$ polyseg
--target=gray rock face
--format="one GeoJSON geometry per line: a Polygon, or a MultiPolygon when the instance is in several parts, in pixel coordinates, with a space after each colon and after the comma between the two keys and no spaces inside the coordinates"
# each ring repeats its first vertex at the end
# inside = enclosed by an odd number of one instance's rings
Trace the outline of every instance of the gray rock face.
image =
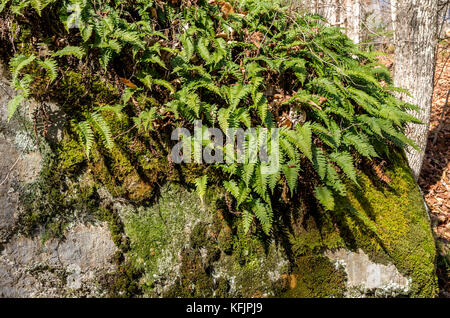
{"type": "Polygon", "coordinates": [[[0,137],[0,151],[2,154],[2,158],[0,161],[0,242],[2,243],[6,242],[12,231],[17,220],[17,213],[18,195],[11,186],[11,181],[15,177],[16,171],[11,169],[16,161],[19,160],[19,156],[14,149],[4,139],[0,137]]]}
{"type": "Polygon", "coordinates": [[[42,244],[40,237],[28,238],[21,236],[14,237],[4,248],[0,256],[0,297],[52,297],[76,295],[91,296],[102,296],[101,290],[96,287],[97,280],[103,274],[113,271],[115,267],[112,262],[112,257],[117,249],[111,239],[110,234],[104,223],[98,226],[78,224],[67,231],[65,240],[61,241],[53,239],[42,244]]]}
{"type": "MultiPolygon", "coordinates": [[[[27,125],[31,120],[31,113],[27,110],[36,106],[30,104],[25,110],[20,117],[14,118],[8,122],[7,104],[14,93],[7,80],[4,76],[0,76],[0,151],[1,156],[0,161],[0,244],[4,244],[11,236],[16,224],[18,217],[18,207],[20,183],[28,183],[34,181],[37,177],[41,168],[41,156],[37,149],[36,142],[28,130],[27,125]]],[[[3,69],[0,64],[0,75],[4,73],[3,69]]]]}
{"type": "Polygon", "coordinates": [[[398,272],[397,268],[393,264],[385,265],[372,262],[367,255],[360,248],[356,253],[344,249],[340,249],[332,252],[328,250],[325,255],[335,262],[337,266],[343,266],[347,274],[347,292],[348,296],[361,296],[372,292],[378,296],[390,295],[388,296],[397,295],[408,294],[410,281],[398,272]]]}
{"type": "MultiPolygon", "coordinates": [[[[115,270],[115,266],[111,261],[116,249],[106,224],[91,225],[75,224],[65,232],[65,239],[61,241],[54,239],[43,242],[41,234],[31,238],[18,235],[16,230],[21,211],[19,196],[21,187],[36,180],[42,167],[42,157],[38,149],[32,130],[32,112],[38,105],[32,102],[24,105],[22,110],[8,122],[7,103],[14,93],[7,82],[0,64],[0,227],[0,297],[50,297],[73,296],[102,296],[102,292],[98,287],[97,281],[104,274],[115,270]]],[[[48,105],[56,123],[49,130],[49,139],[55,141],[60,140],[64,119],[56,105],[48,105]]]]}

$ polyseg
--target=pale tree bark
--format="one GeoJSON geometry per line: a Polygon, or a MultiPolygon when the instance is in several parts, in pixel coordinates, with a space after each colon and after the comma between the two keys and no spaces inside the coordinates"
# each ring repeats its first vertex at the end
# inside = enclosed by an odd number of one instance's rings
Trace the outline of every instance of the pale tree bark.
{"type": "Polygon", "coordinates": [[[344,0],[345,15],[344,26],[346,32],[350,39],[352,39],[356,43],[360,43],[361,27],[361,2],[358,0],[344,0]]]}
{"type": "Polygon", "coordinates": [[[310,12],[319,14],[326,18],[330,25],[344,28],[344,32],[356,43],[360,42],[361,9],[361,0],[313,0],[311,1],[305,1],[303,7],[307,9],[310,12]]]}
{"type": "Polygon", "coordinates": [[[427,142],[433,92],[435,61],[435,51],[437,39],[437,17],[438,11],[437,0],[403,0],[399,1],[391,1],[393,22],[395,36],[394,41],[395,48],[394,67],[394,85],[407,89],[411,95],[401,94],[400,99],[420,107],[420,112],[410,112],[425,124],[409,124],[406,128],[406,135],[418,145],[420,152],[408,147],[406,152],[409,164],[416,179],[419,177],[427,142]]]}
{"type": "MultiPolygon", "coordinates": [[[[391,17],[392,29],[393,30],[397,29],[396,28],[396,24],[397,0],[390,0],[391,17]]],[[[396,34],[395,31],[393,35],[394,40],[394,44],[396,40],[396,34]]]]}

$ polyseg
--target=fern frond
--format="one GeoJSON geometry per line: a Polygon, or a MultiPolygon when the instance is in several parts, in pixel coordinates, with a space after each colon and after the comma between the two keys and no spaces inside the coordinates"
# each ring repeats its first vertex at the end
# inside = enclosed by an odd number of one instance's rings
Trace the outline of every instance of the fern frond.
{"type": "Polygon", "coordinates": [[[266,235],[269,235],[272,225],[272,211],[270,207],[266,204],[262,203],[258,200],[257,200],[253,208],[254,213],[256,217],[261,224],[263,230],[266,235]]]}
{"type": "Polygon", "coordinates": [[[334,198],[332,192],[328,187],[324,186],[317,186],[314,191],[315,197],[326,210],[333,210],[335,205],[334,198]]]}
{"type": "Polygon", "coordinates": [[[207,175],[206,175],[196,178],[194,182],[196,186],[196,191],[203,205],[203,201],[206,193],[207,181],[207,175]]]}
{"type": "Polygon", "coordinates": [[[12,82],[14,82],[17,77],[22,69],[28,65],[35,60],[36,56],[33,54],[28,57],[24,55],[17,55],[12,58],[9,63],[11,74],[12,72],[12,82]]]}
{"type": "Polygon", "coordinates": [[[94,134],[92,129],[88,121],[82,121],[77,124],[77,131],[86,151],[86,155],[89,160],[91,150],[94,142],[94,134]]]}
{"type": "Polygon", "coordinates": [[[267,164],[263,163],[259,163],[256,168],[255,175],[255,182],[253,186],[255,191],[255,192],[259,194],[261,198],[263,198],[266,203],[270,202],[270,199],[267,192],[268,179],[269,175],[262,173],[262,171],[267,164]]]}
{"type": "Polygon", "coordinates": [[[234,180],[230,180],[228,181],[224,181],[223,186],[224,184],[225,189],[236,199],[238,199],[240,195],[240,191],[238,186],[234,180]]]}
{"type": "Polygon", "coordinates": [[[16,111],[25,98],[24,95],[20,94],[15,96],[8,102],[7,108],[8,110],[8,122],[9,122],[16,111]]]}
{"type": "Polygon", "coordinates": [[[75,46],[66,46],[66,47],[53,53],[52,56],[57,57],[65,56],[69,56],[71,55],[76,57],[81,60],[85,53],[83,49],[81,47],[75,46]]]}
{"type": "Polygon", "coordinates": [[[341,181],[337,172],[333,164],[329,162],[328,161],[326,168],[327,169],[325,181],[326,185],[332,188],[339,194],[344,197],[346,193],[346,188],[342,181],[341,181]]]}
{"type": "Polygon", "coordinates": [[[342,152],[334,152],[329,155],[330,159],[334,161],[342,170],[353,182],[357,183],[356,175],[356,171],[353,164],[353,158],[350,153],[344,151],[342,152]]]}
{"type": "Polygon", "coordinates": [[[37,60],[37,62],[41,67],[45,69],[48,74],[51,81],[51,82],[55,80],[58,74],[57,67],[58,67],[57,63],[54,59],[50,58],[48,58],[44,60],[37,60]]]}
{"type": "Polygon", "coordinates": [[[1,0],[0,3],[0,13],[4,10],[5,6],[11,1],[9,0],[1,0]]]}
{"type": "Polygon", "coordinates": [[[311,149],[312,143],[312,134],[311,127],[309,121],[302,125],[298,124],[297,124],[296,128],[297,142],[296,144],[297,146],[309,160],[312,160],[312,153],[311,149]]]}
{"type": "Polygon", "coordinates": [[[374,157],[378,157],[378,155],[376,151],[372,145],[371,145],[369,140],[366,135],[362,134],[358,134],[351,132],[347,132],[343,137],[343,141],[346,145],[351,146],[352,146],[363,156],[370,158],[374,157]]]}
{"type": "Polygon", "coordinates": [[[169,90],[171,93],[175,93],[175,87],[169,82],[165,80],[159,79],[152,79],[152,83],[156,85],[162,86],[169,90]]]}
{"type": "Polygon", "coordinates": [[[251,163],[243,165],[242,173],[243,177],[243,179],[246,185],[249,186],[251,180],[254,175],[255,168],[256,164],[254,163],[251,163]]]}
{"type": "Polygon", "coordinates": [[[114,143],[109,125],[107,123],[103,117],[100,113],[93,113],[89,118],[90,123],[94,126],[103,138],[104,144],[106,148],[110,150],[114,147],[114,143]]]}
{"type": "Polygon", "coordinates": [[[287,164],[282,166],[283,172],[286,178],[287,184],[289,188],[291,196],[292,197],[295,190],[296,190],[298,182],[298,177],[300,169],[299,163],[291,162],[287,164]]]}
{"type": "Polygon", "coordinates": [[[316,171],[321,179],[324,180],[326,176],[327,170],[327,159],[324,154],[324,153],[320,148],[314,147],[313,146],[312,153],[312,158],[313,166],[316,171]]]}
{"type": "Polygon", "coordinates": [[[245,209],[242,213],[243,221],[243,227],[244,233],[248,233],[249,230],[251,225],[253,222],[253,215],[250,211],[246,210],[245,209]]]}
{"type": "Polygon", "coordinates": [[[156,117],[156,108],[154,107],[150,109],[151,110],[141,112],[138,117],[134,117],[133,119],[138,128],[141,128],[145,130],[153,130],[152,124],[153,122],[156,117]]]}

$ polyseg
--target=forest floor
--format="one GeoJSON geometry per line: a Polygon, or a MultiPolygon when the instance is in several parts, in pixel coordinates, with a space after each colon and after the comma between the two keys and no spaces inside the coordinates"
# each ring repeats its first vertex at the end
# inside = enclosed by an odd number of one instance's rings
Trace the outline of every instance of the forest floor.
{"type": "Polygon", "coordinates": [[[441,297],[450,298],[450,190],[450,115],[449,99],[450,89],[450,40],[446,40],[438,49],[435,76],[435,84],[428,140],[424,162],[420,177],[418,182],[424,194],[427,203],[431,211],[431,220],[439,254],[438,265],[437,269],[438,273],[441,297]]]}

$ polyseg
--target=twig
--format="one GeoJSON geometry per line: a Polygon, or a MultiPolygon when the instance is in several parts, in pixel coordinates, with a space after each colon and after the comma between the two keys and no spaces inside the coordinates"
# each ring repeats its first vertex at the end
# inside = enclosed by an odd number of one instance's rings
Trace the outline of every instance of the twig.
{"type": "Polygon", "coordinates": [[[18,156],[18,158],[17,159],[8,172],[5,178],[0,184],[1,187],[7,180],[8,179],[11,172],[14,168],[18,162],[20,158],[22,153],[18,156]]]}
{"type": "Polygon", "coordinates": [[[126,131],[119,134],[112,138],[115,139],[125,134],[126,134],[138,126],[136,124],[134,125],[129,129],[126,131]]]}
{"type": "Polygon", "coordinates": [[[229,212],[233,214],[237,215],[241,214],[241,212],[235,211],[233,211],[231,204],[231,202],[229,198],[227,193],[225,193],[225,202],[227,206],[229,212]]]}
{"type": "MultiPolygon", "coordinates": [[[[440,73],[436,79],[435,78],[434,86],[436,86],[443,73],[444,69],[445,70],[447,62],[449,61],[450,55],[450,54],[449,54],[446,59],[441,69],[440,73]]],[[[448,49],[446,48],[442,51],[446,51],[448,49]]],[[[441,53],[440,51],[439,53],[441,53]]]]}

